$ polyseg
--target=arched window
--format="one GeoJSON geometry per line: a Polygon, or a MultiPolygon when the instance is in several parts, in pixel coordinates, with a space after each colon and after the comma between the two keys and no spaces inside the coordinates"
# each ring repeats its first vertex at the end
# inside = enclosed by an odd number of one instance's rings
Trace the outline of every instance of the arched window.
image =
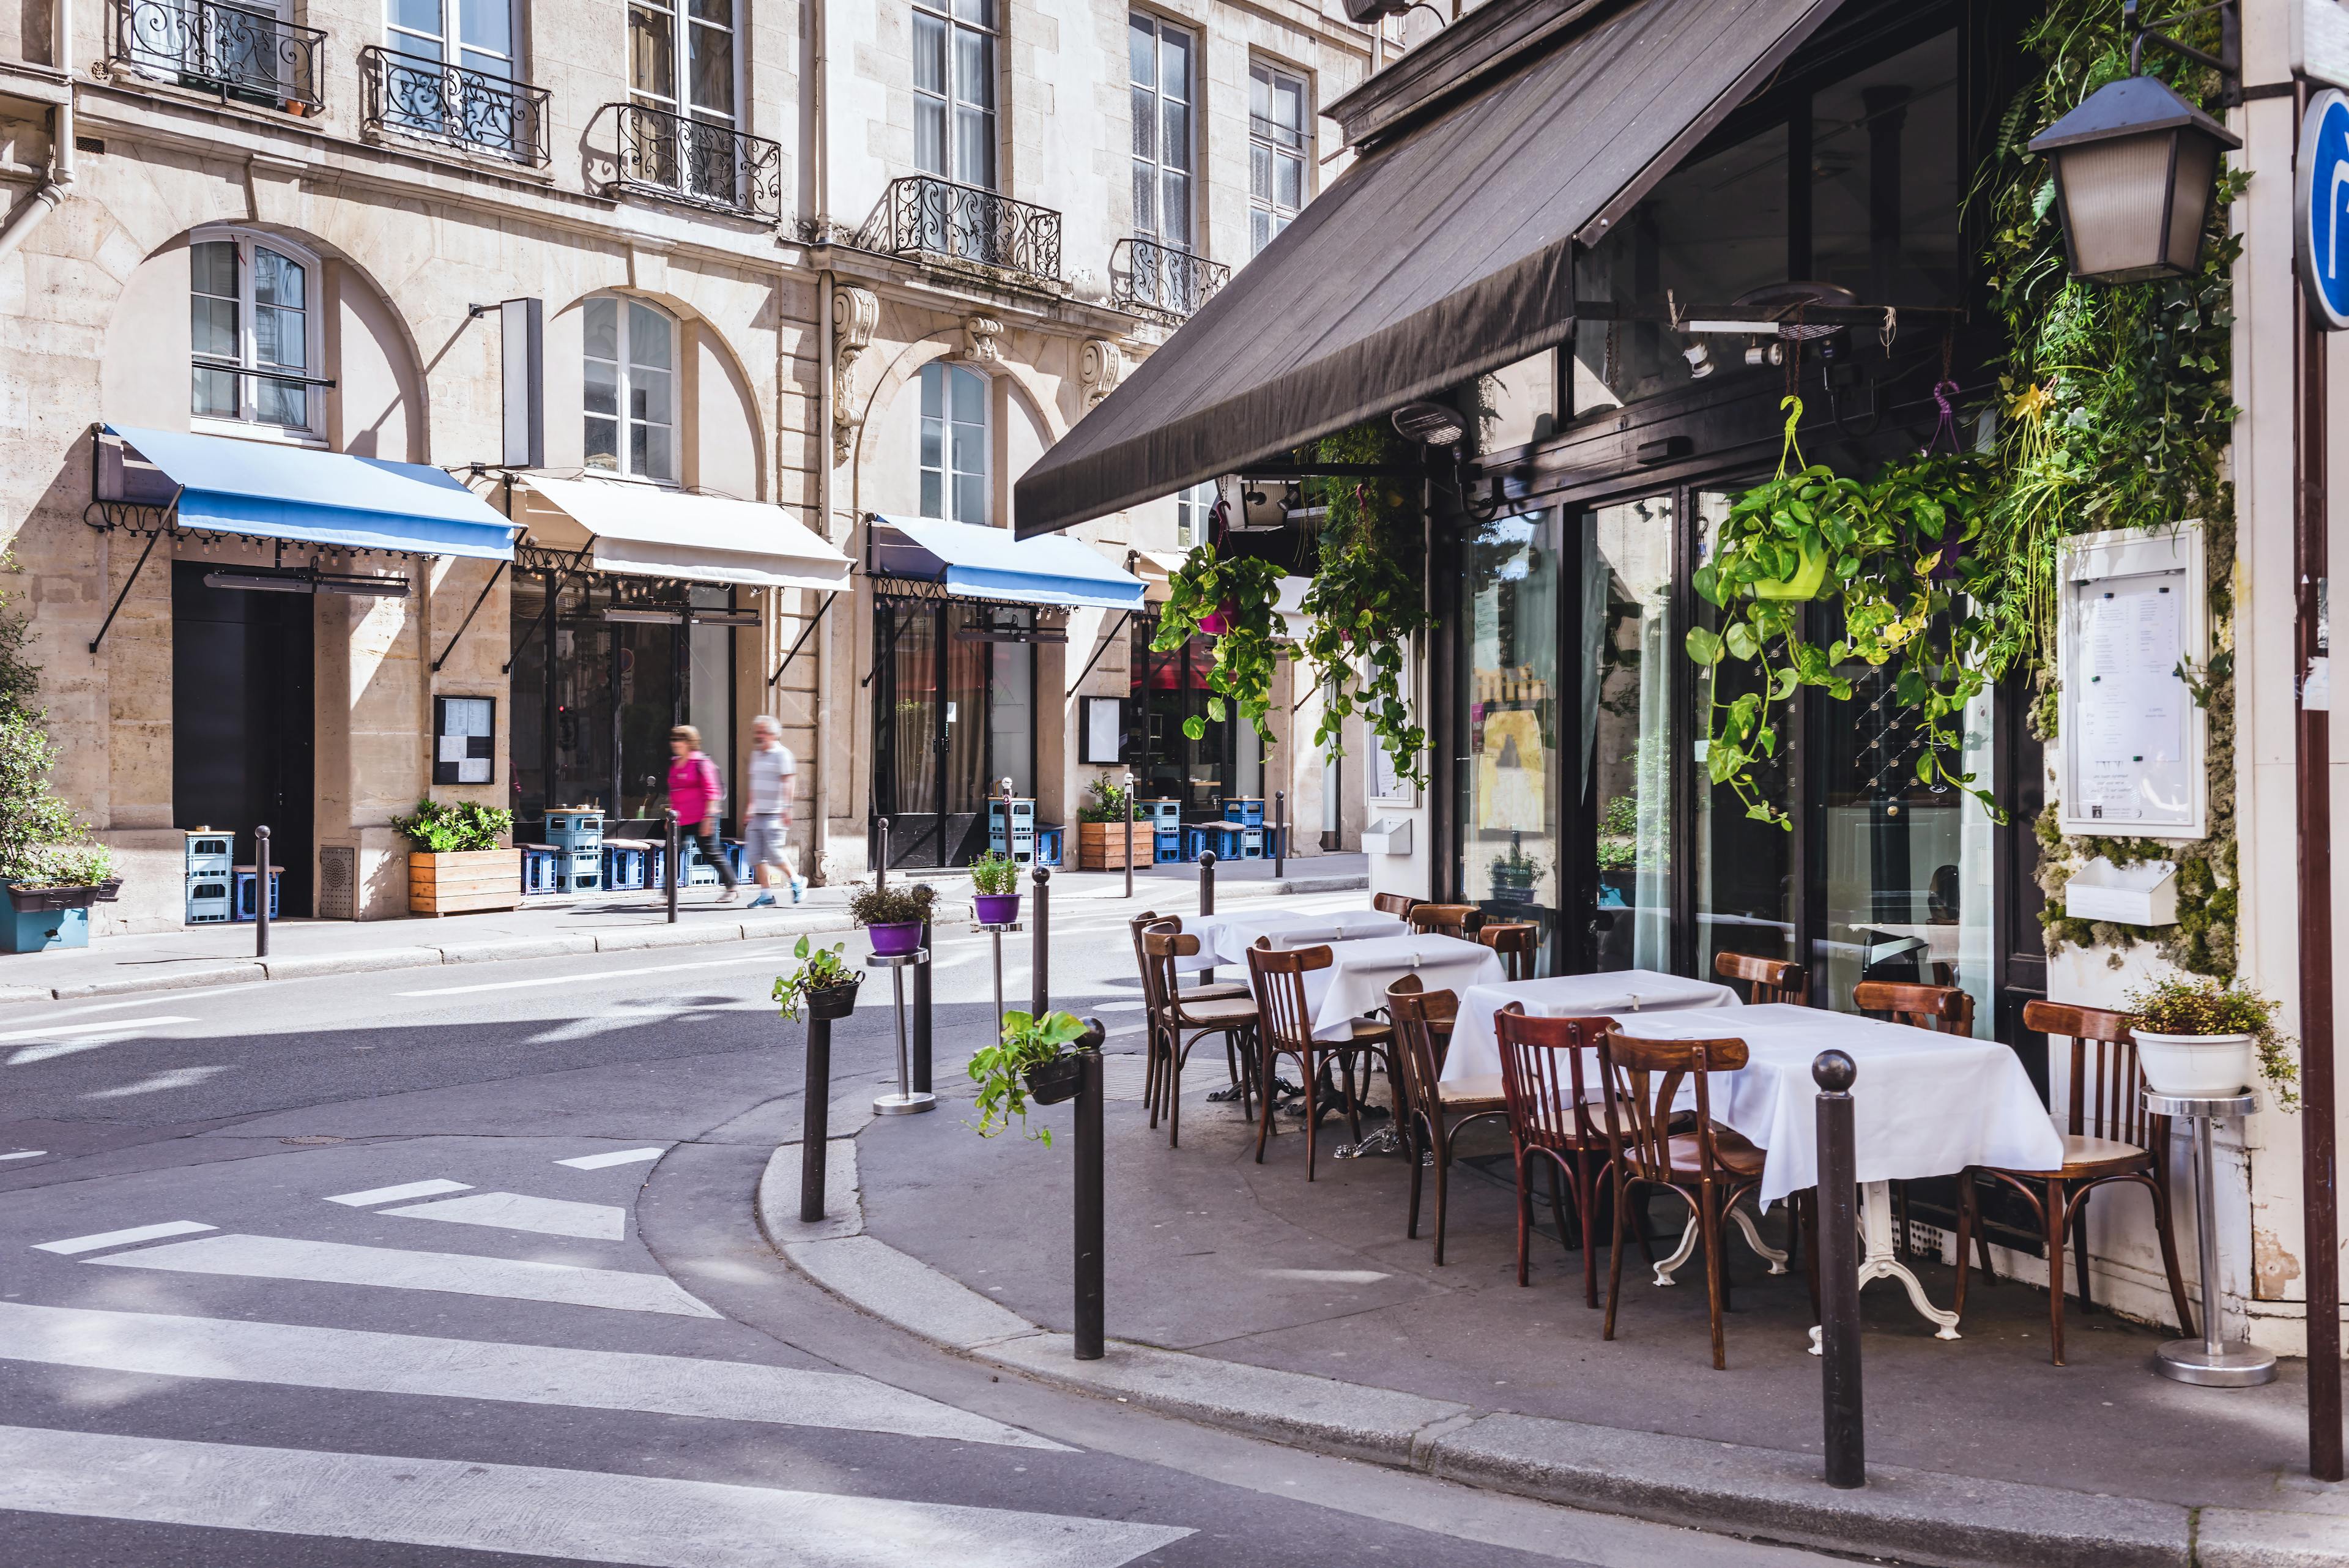
{"type": "Polygon", "coordinates": [[[586,299],[584,308],[584,458],[587,467],[667,483],[677,480],[675,426],[677,355],[675,321],[663,311],[640,300],[606,296],[586,299]]]}
{"type": "Polygon", "coordinates": [[[932,360],[920,370],[921,427],[920,435],[921,514],[926,517],[982,524],[989,524],[988,379],[978,371],[943,360],[932,360]]]}
{"type": "Polygon", "coordinates": [[[319,265],[311,254],[274,236],[218,232],[197,234],[191,242],[191,418],[198,421],[233,422],[309,435],[321,432],[320,317],[316,293],[319,265]]]}

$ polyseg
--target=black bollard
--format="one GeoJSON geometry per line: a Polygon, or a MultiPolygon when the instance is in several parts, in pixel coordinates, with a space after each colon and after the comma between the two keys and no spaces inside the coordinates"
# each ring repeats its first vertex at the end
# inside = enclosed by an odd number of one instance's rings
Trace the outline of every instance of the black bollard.
{"type": "MultiPolygon", "coordinates": [[[[1216,857],[1211,849],[1203,849],[1199,858],[1199,912],[1203,917],[1215,913],[1215,870],[1216,857]]],[[[1211,965],[1203,971],[1201,983],[1206,985],[1216,984],[1215,971],[1211,965]]]]}
{"type": "Polygon", "coordinates": [[[271,829],[265,825],[256,827],[256,958],[267,958],[270,952],[272,873],[271,829]]]}
{"type": "Polygon", "coordinates": [[[1124,776],[1124,875],[1123,896],[1128,901],[1133,898],[1133,831],[1135,824],[1134,779],[1129,771],[1124,776]]]}
{"type": "Polygon", "coordinates": [[[674,809],[665,812],[666,825],[666,898],[667,919],[669,923],[676,923],[678,918],[678,888],[684,877],[682,859],[680,825],[674,809]]]}
{"type": "Polygon", "coordinates": [[[1074,1358],[1081,1360],[1101,1360],[1104,1353],[1105,1231],[1102,1043],[1107,1033],[1098,1019],[1089,1019],[1086,1033],[1074,1043],[1081,1064],[1080,1085],[1075,1106],[1074,1241],[1074,1358]]]}
{"type": "Polygon", "coordinates": [[[885,884],[889,857],[890,822],[886,817],[876,818],[878,839],[878,857],[874,870],[874,886],[876,890],[885,888],[885,884]]]}
{"type": "Polygon", "coordinates": [[[1049,1010],[1049,893],[1050,873],[1046,866],[1037,865],[1031,874],[1034,893],[1032,919],[1031,1015],[1040,1019],[1049,1010]]]}
{"type": "Polygon", "coordinates": [[[804,1068],[801,1220],[805,1223],[819,1223],[824,1217],[832,1020],[819,1015],[811,1003],[804,1068]]]}
{"type": "Polygon", "coordinates": [[[926,919],[921,926],[920,945],[926,959],[913,969],[910,1087],[914,1092],[932,1093],[932,1002],[933,997],[932,925],[926,919]]]}
{"type": "Polygon", "coordinates": [[[1821,1344],[1826,1483],[1835,1489],[1857,1489],[1866,1485],[1861,1362],[1854,1109],[1849,1089],[1856,1077],[1856,1065],[1845,1053],[1830,1050],[1816,1056],[1812,1074],[1820,1092],[1816,1097],[1818,1165],[1816,1255],[1820,1282],[1821,1344]]]}
{"type": "Polygon", "coordinates": [[[1286,822],[1285,792],[1277,790],[1275,797],[1273,858],[1275,878],[1285,877],[1286,822]]]}

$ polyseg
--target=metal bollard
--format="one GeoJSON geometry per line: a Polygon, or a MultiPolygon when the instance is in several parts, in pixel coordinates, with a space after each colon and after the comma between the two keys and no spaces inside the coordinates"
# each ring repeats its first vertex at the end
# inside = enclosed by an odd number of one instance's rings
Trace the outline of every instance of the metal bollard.
{"type": "Polygon", "coordinates": [[[832,1020],[814,1016],[811,1008],[804,1068],[801,1220],[806,1223],[819,1223],[824,1217],[832,1020]]]}
{"type": "MultiPolygon", "coordinates": [[[[911,1090],[920,1093],[932,1092],[932,1014],[934,959],[928,958],[914,968],[910,1079],[911,1090]]],[[[933,954],[931,922],[923,920],[920,936],[921,950],[926,955],[933,954]]]]}
{"type": "Polygon", "coordinates": [[[1275,797],[1275,818],[1273,848],[1274,876],[1277,879],[1285,876],[1286,824],[1285,792],[1277,790],[1275,797]]]}
{"type": "Polygon", "coordinates": [[[1134,779],[1130,772],[1124,775],[1124,874],[1123,897],[1130,901],[1133,896],[1134,779]]]}
{"type": "Polygon", "coordinates": [[[256,958],[267,958],[270,952],[272,873],[271,829],[266,826],[256,826],[256,958]]]}
{"type": "MultiPolygon", "coordinates": [[[[1212,850],[1203,849],[1199,858],[1199,912],[1203,917],[1215,913],[1215,870],[1216,857],[1212,850]]],[[[1201,984],[1211,985],[1216,983],[1215,970],[1210,966],[1203,971],[1201,984]]]]}
{"type": "Polygon", "coordinates": [[[878,839],[878,856],[874,870],[874,887],[876,890],[885,888],[889,858],[890,821],[885,817],[876,818],[878,839]]]}
{"type": "Polygon", "coordinates": [[[667,919],[669,923],[676,923],[678,918],[678,888],[684,874],[681,849],[680,825],[675,810],[665,811],[666,826],[666,897],[667,919]]]}
{"type": "Polygon", "coordinates": [[[1031,1014],[1040,1019],[1049,1009],[1049,893],[1050,873],[1046,867],[1039,865],[1034,867],[1031,877],[1034,892],[1032,923],[1031,1014]]]}
{"type": "Polygon", "coordinates": [[[1100,1047],[1107,1034],[1099,1019],[1089,1019],[1087,1032],[1074,1043],[1081,1064],[1080,1085],[1075,1104],[1074,1278],[1073,1358],[1081,1360],[1102,1360],[1104,1352],[1105,1241],[1103,1074],[1100,1047]]]}
{"type": "Polygon", "coordinates": [[[1845,1053],[1830,1050],[1816,1056],[1812,1074],[1820,1092],[1816,1098],[1819,1180],[1816,1194],[1816,1260],[1820,1280],[1820,1350],[1822,1360],[1826,1480],[1830,1487],[1849,1490],[1866,1485],[1861,1361],[1854,1106],[1849,1089],[1856,1077],[1856,1065],[1845,1053]]]}

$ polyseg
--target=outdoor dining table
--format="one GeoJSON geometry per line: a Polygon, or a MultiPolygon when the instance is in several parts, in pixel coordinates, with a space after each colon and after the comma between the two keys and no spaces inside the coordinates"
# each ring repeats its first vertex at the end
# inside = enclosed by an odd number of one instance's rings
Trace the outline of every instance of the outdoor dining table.
{"type": "Polygon", "coordinates": [[[1386,1003],[1386,988],[1406,974],[1417,974],[1426,991],[1462,991],[1506,979],[1506,969],[1495,950],[1477,943],[1438,934],[1423,933],[1347,940],[1330,944],[1332,964],[1302,977],[1317,1039],[1344,1039],[1350,1033],[1352,1020],[1386,1003]]]}
{"type": "Polygon", "coordinates": [[[1177,961],[1183,971],[1194,971],[1223,965],[1245,966],[1245,950],[1260,937],[1269,938],[1272,947],[1285,949],[1408,934],[1408,923],[1395,916],[1373,909],[1344,909],[1317,912],[1268,911],[1182,917],[1182,929],[1199,938],[1200,952],[1177,961]]]}
{"type": "MultiPolygon", "coordinates": [[[[1736,992],[1725,984],[1641,969],[1577,974],[1474,986],[1463,993],[1442,1075],[1443,1082],[1496,1075],[1502,1071],[1494,1015],[1514,1002],[1528,1014],[1547,1017],[1601,1016],[1628,1019],[1631,1014],[1692,1009],[1719,1009],[1741,1005],[1736,992]]],[[[1588,1085],[1597,1085],[1594,1062],[1586,1075],[1588,1085]]]]}

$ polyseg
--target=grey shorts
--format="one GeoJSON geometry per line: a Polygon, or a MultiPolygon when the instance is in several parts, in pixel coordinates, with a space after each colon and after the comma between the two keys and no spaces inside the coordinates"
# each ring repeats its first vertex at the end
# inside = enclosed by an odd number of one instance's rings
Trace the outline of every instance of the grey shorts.
{"type": "Polygon", "coordinates": [[[786,826],[783,818],[779,815],[748,816],[744,829],[747,857],[750,866],[773,865],[790,870],[785,856],[786,826]]]}

